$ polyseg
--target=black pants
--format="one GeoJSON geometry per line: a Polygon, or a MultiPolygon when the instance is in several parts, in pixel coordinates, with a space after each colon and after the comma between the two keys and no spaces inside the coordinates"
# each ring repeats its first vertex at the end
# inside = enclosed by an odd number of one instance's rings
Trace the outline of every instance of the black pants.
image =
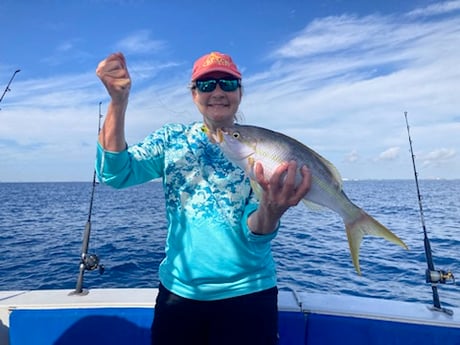
{"type": "Polygon", "coordinates": [[[278,318],[277,299],[278,291],[276,287],[260,292],[227,299],[212,301],[200,301],[183,298],[172,293],[160,284],[159,291],[156,302],[154,318],[152,326],[152,345],[182,345],[186,344],[207,345],[224,345],[228,344],[237,345],[278,345],[278,318]]]}

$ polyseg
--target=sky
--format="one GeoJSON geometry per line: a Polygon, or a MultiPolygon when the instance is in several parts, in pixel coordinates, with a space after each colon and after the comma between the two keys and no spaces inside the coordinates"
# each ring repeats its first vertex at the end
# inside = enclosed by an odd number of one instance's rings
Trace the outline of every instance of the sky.
{"type": "Polygon", "coordinates": [[[239,113],[243,123],[269,128],[296,138],[325,157],[337,167],[344,179],[413,179],[414,175],[404,114],[408,117],[419,179],[459,179],[460,172],[460,1],[342,0],[282,0],[188,1],[84,0],[52,1],[0,0],[0,92],[4,92],[14,72],[18,70],[0,104],[0,182],[92,181],[99,117],[105,114],[110,99],[95,73],[98,63],[111,53],[120,51],[125,54],[132,80],[132,86],[126,121],[127,144],[134,144],[164,124],[173,122],[188,123],[202,119],[187,88],[193,63],[197,58],[212,51],[220,51],[231,55],[243,73],[243,97],[239,113]]]}

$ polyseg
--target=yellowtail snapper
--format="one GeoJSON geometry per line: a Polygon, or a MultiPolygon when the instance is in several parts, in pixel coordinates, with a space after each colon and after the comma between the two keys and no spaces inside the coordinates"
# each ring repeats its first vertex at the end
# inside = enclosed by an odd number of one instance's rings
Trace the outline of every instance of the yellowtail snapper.
{"type": "Polygon", "coordinates": [[[214,133],[207,133],[220,147],[228,159],[246,171],[256,193],[260,193],[260,188],[255,181],[254,167],[256,162],[262,162],[265,178],[269,179],[277,167],[283,162],[296,161],[298,169],[296,179],[298,184],[301,179],[300,168],[305,165],[310,169],[312,180],[311,188],[303,200],[307,205],[315,207],[324,206],[338,213],[344,221],[353,264],[358,274],[361,274],[359,262],[359,250],[362,239],[365,235],[372,235],[382,237],[407,249],[406,244],[397,236],[351,201],[342,189],[342,178],[334,165],[313,150],[296,140],[281,133],[255,126],[236,124],[230,127],[219,129],[214,133]]]}

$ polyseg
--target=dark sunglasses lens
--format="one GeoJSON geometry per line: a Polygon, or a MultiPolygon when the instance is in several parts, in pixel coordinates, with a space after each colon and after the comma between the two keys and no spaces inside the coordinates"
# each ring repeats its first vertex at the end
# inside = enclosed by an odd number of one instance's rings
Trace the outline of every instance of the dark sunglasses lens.
{"type": "Polygon", "coordinates": [[[221,79],[220,81],[219,79],[219,84],[220,88],[224,91],[235,91],[239,86],[239,81],[236,79],[227,80],[225,79],[221,79]]]}
{"type": "Polygon", "coordinates": [[[196,80],[195,84],[197,88],[200,92],[211,92],[215,90],[217,83],[219,83],[220,88],[224,91],[228,92],[235,91],[240,85],[239,80],[235,79],[211,79],[207,80],[196,80]]]}
{"type": "Polygon", "coordinates": [[[217,84],[217,80],[205,80],[201,81],[197,80],[196,82],[196,86],[200,92],[211,92],[215,90],[217,84]]]}

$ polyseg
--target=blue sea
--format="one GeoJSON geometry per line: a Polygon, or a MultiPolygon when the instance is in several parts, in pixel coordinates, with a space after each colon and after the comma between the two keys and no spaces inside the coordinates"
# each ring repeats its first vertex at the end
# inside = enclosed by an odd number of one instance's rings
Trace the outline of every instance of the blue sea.
{"type": "MultiPolygon", "coordinates": [[[[344,190],[351,199],[404,240],[410,249],[406,250],[380,238],[365,237],[360,252],[362,276],[357,275],[352,265],[343,224],[339,216],[330,211],[312,211],[301,204],[284,214],[279,234],[273,242],[273,250],[277,265],[279,285],[281,289],[372,297],[432,304],[431,286],[425,282],[426,263],[423,242],[423,235],[415,182],[410,180],[344,181],[344,190]]],[[[0,290],[61,289],[74,289],[77,281],[84,229],[89,213],[92,183],[76,182],[72,183],[0,183],[0,290]]],[[[94,271],[87,271],[84,276],[84,288],[152,288],[158,285],[158,264],[162,260],[166,232],[165,227],[164,200],[161,183],[154,182],[122,190],[115,190],[103,185],[96,185],[91,216],[92,227],[89,252],[96,254],[105,268],[104,274],[94,271]]],[[[419,180],[426,226],[431,243],[436,269],[449,270],[460,277],[460,180],[419,180]]],[[[438,286],[442,306],[460,307],[460,286],[451,283],[438,286]]]]}

